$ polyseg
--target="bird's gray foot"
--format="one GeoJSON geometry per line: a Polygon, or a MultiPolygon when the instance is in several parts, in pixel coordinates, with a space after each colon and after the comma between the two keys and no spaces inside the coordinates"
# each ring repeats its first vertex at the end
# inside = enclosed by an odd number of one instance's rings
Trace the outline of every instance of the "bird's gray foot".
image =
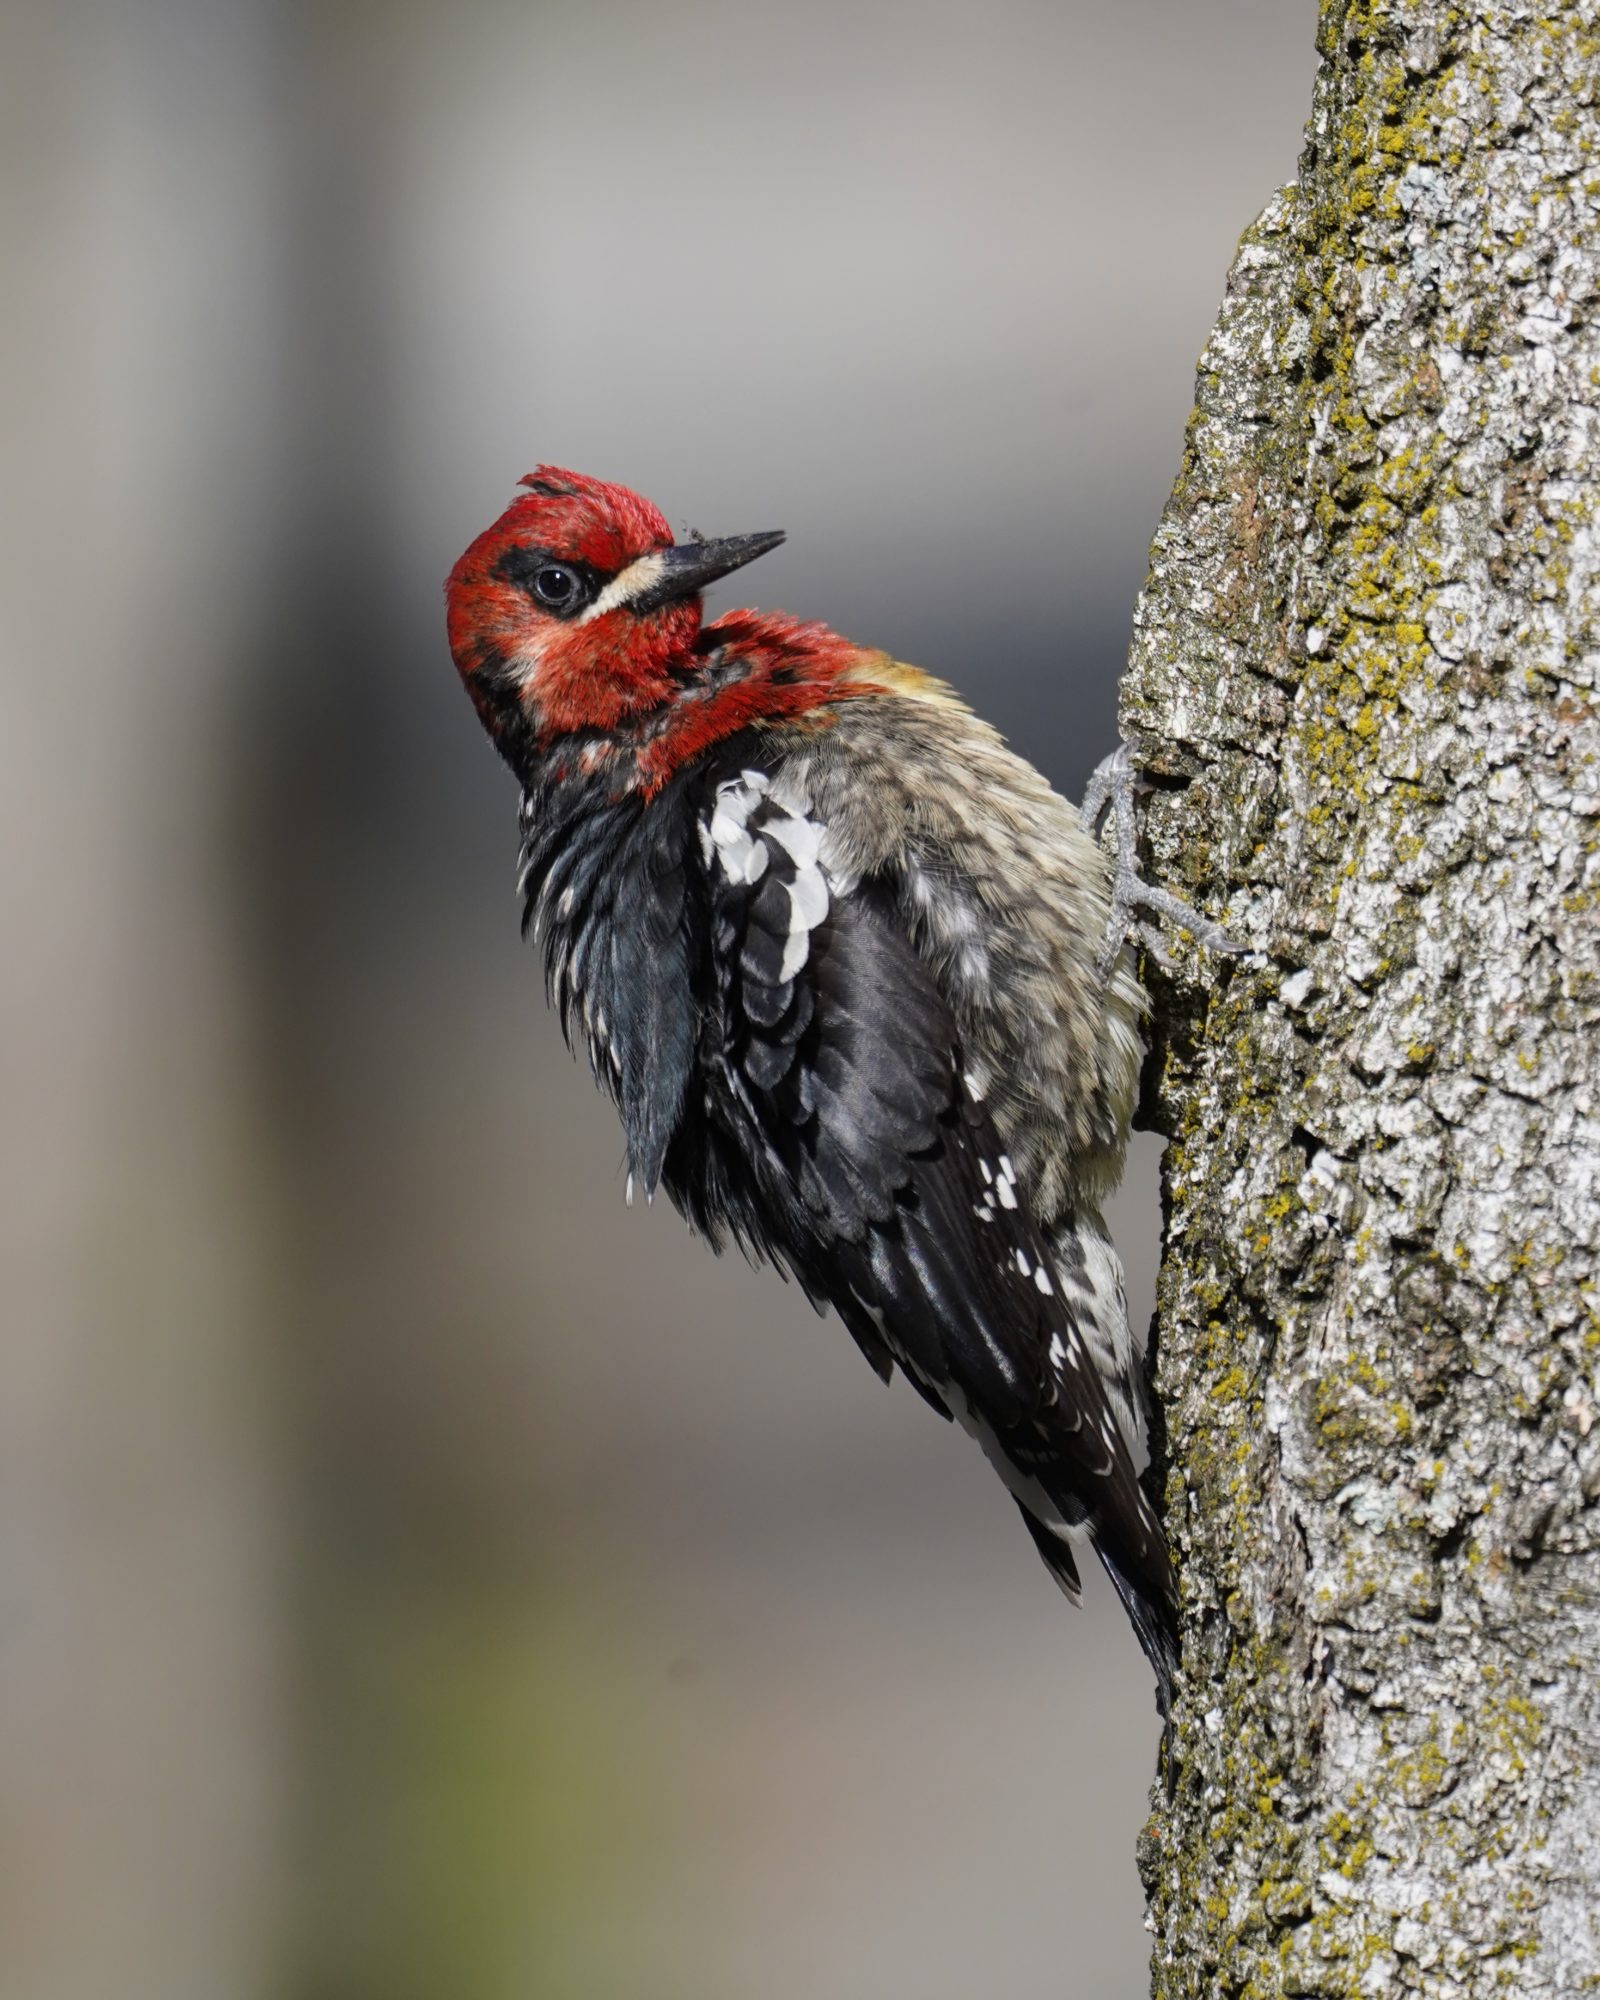
{"type": "Polygon", "coordinates": [[[1249,949],[1219,925],[1170,892],[1144,881],[1138,871],[1138,830],[1135,809],[1139,775],[1129,745],[1123,744],[1092,772],[1079,811],[1086,828],[1094,835],[1108,815],[1114,841],[1115,866],[1111,908],[1100,963],[1101,976],[1108,975],[1124,943],[1136,937],[1164,969],[1170,969],[1157,923],[1140,921],[1141,916],[1165,920],[1191,935],[1202,947],[1232,955],[1249,949]]]}

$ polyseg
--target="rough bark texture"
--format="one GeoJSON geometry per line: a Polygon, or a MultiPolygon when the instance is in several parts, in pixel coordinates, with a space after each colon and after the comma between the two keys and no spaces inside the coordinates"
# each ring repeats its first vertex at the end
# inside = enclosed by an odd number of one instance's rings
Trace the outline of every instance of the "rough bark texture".
{"type": "Polygon", "coordinates": [[[1153,873],[1225,917],[1257,954],[1230,965],[1188,954],[1160,989],[1164,1027],[1150,1073],[1154,1123],[1170,1137],[1157,1382],[1167,1410],[1166,1514],[1183,1575],[1188,1623],[1173,1803],[1158,1793],[1141,1855],[1152,1900],[1157,1995],[1573,1995],[1600,1990],[1600,1249],[1600,741],[1596,481],[1600,468],[1598,8],[1328,0],[1303,172],[1245,237],[1202,368],[1183,468],[1156,541],[1125,693],[1125,730],[1164,781],[1147,814],[1153,873]]]}

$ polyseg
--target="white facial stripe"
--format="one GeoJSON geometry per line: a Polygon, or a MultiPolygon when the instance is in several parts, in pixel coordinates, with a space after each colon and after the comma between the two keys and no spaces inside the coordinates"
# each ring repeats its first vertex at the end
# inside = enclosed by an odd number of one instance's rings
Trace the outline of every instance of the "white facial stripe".
{"type": "Polygon", "coordinates": [[[638,596],[660,581],[666,566],[663,554],[657,551],[638,558],[612,578],[595,600],[581,615],[577,622],[585,623],[630,603],[638,596]]]}

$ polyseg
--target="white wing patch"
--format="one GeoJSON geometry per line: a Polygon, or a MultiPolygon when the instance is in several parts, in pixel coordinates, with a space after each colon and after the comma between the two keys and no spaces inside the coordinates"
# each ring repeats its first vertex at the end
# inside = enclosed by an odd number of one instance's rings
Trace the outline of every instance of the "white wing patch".
{"type": "Polygon", "coordinates": [[[781,802],[772,793],[772,782],[764,772],[748,769],[718,785],[712,810],[699,824],[702,853],[708,866],[718,866],[730,884],[752,886],[760,881],[773,861],[772,848],[781,848],[793,867],[792,879],[784,884],[788,896],[789,917],[780,970],[782,980],[793,980],[808,962],[811,936],[827,917],[835,892],[848,885],[839,883],[823,859],[827,829],[788,791],[781,802]]]}
{"type": "Polygon", "coordinates": [[[703,856],[708,866],[716,861],[729,881],[738,884],[751,884],[760,879],[767,862],[766,852],[749,831],[749,821],[769,786],[764,773],[746,770],[739,777],[723,781],[718,787],[712,812],[700,822],[699,832],[703,856]]]}
{"type": "Polygon", "coordinates": [[[798,870],[812,867],[819,859],[824,831],[819,823],[811,819],[785,812],[768,820],[763,829],[768,837],[779,842],[791,854],[798,870]]]}

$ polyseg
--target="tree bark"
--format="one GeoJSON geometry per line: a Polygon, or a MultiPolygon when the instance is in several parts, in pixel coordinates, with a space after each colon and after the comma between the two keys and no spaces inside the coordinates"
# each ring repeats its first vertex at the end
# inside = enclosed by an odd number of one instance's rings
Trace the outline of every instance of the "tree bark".
{"type": "Polygon", "coordinates": [[[1158,1791],[1142,1846],[1159,1995],[1575,1995],[1600,1989],[1600,1034],[1600,636],[1600,327],[1600,8],[1472,0],[1323,0],[1318,79],[1301,172],[1244,238],[1201,369],[1182,469],[1155,542],[1124,693],[1124,730],[1157,780],[1145,821],[1152,875],[1224,917],[1253,953],[1230,963],[1187,949],[1153,976],[1161,1024],[1149,1074],[1149,1118],[1166,1136],[1166,1247],[1157,1319],[1166,1516],[1184,1586],[1186,1633],[1173,1799],[1158,1791]]]}

